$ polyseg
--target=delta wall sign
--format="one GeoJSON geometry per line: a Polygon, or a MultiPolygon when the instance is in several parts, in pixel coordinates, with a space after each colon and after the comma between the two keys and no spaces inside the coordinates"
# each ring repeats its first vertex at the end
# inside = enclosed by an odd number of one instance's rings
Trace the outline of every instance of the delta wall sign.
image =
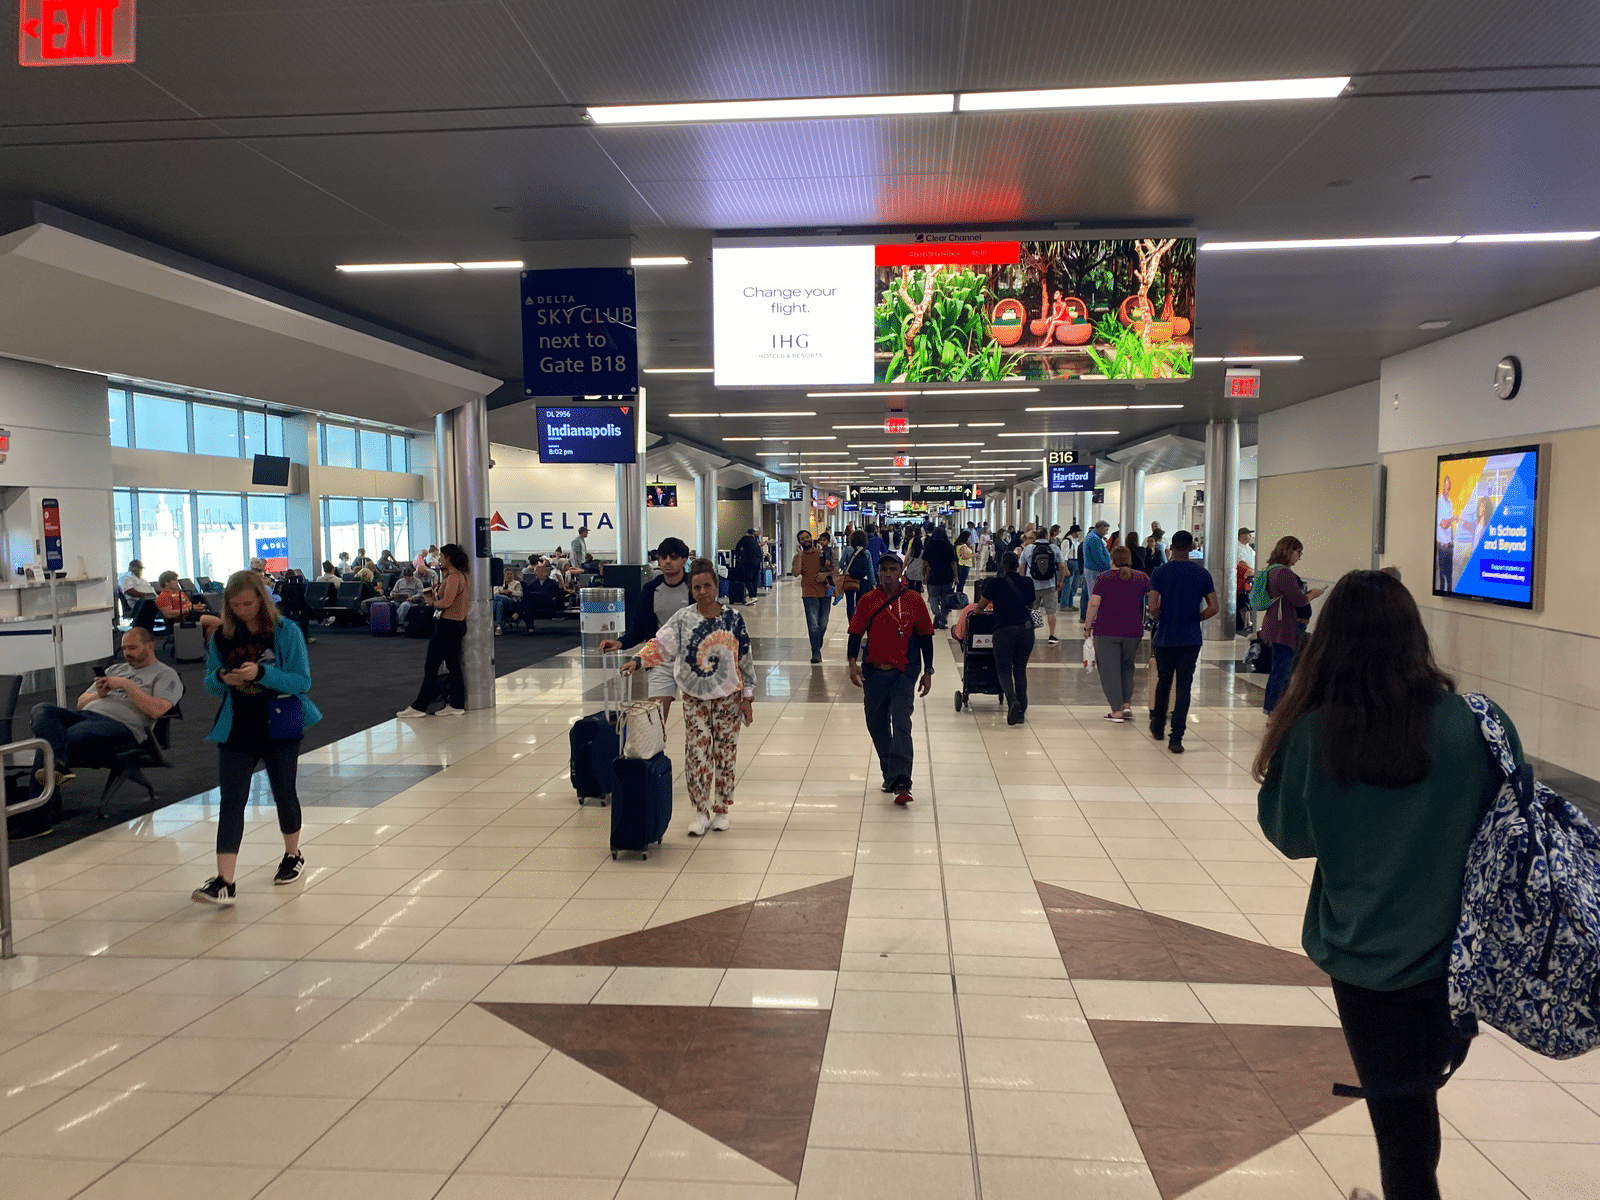
{"type": "Polygon", "coordinates": [[[514,506],[502,506],[494,511],[489,527],[491,532],[533,531],[564,532],[574,536],[580,528],[587,528],[594,532],[615,530],[614,516],[611,511],[598,506],[589,510],[580,510],[570,507],[535,504],[525,508],[514,506]]]}
{"type": "Polygon", "coordinates": [[[19,31],[19,64],[28,67],[127,64],[135,62],[135,0],[20,0],[19,31]]]}

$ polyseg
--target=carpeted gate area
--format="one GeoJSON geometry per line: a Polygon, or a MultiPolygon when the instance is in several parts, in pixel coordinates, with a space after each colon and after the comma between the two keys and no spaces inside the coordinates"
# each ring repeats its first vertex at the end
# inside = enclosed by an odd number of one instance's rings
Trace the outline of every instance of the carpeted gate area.
{"type": "MultiPolygon", "coordinates": [[[[313,677],[312,696],[325,718],[307,732],[302,750],[316,749],[391,719],[416,695],[425,661],[427,641],[398,638],[375,638],[364,628],[313,627],[314,644],[309,647],[313,677]]],[[[183,719],[172,723],[171,769],[146,771],[157,791],[154,801],[138,786],[125,783],[111,801],[105,821],[95,819],[95,805],[106,778],[104,771],[85,769],[63,792],[63,815],[50,833],[11,844],[12,862],[21,862],[100,830],[211,789],[216,785],[216,751],[206,740],[220,701],[204,690],[204,663],[174,663],[164,652],[161,659],[176,669],[184,681],[183,719]]],[[[579,645],[577,622],[562,622],[531,635],[513,631],[495,639],[496,677],[539,663],[579,645]]],[[[433,768],[387,768],[382,779],[339,780],[325,767],[301,766],[300,781],[301,800],[310,807],[339,790],[348,804],[351,786],[367,793],[372,803],[407,786],[417,777],[432,773],[433,768]]],[[[54,691],[24,694],[17,709],[16,736],[28,737],[27,715],[34,704],[55,702],[54,691]]]]}

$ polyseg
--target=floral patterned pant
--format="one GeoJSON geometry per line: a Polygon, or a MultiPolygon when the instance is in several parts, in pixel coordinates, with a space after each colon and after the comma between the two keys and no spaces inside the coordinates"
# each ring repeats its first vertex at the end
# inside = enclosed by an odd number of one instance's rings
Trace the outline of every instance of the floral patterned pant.
{"type": "Polygon", "coordinates": [[[684,694],[682,698],[686,735],[686,780],[691,801],[699,812],[726,813],[733,802],[738,736],[742,718],[740,693],[723,698],[703,700],[684,694]]]}

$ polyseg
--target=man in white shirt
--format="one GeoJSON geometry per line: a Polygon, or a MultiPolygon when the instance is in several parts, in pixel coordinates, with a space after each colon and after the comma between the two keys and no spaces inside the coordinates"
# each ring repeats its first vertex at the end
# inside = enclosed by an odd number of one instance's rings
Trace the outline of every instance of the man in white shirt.
{"type": "Polygon", "coordinates": [[[1255,549],[1252,542],[1253,530],[1242,526],[1238,531],[1236,549],[1236,632],[1249,633],[1254,631],[1255,624],[1254,611],[1250,608],[1248,599],[1256,563],[1255,549]]]}
{"type": "Polygon", "coordinates": [[[128,571],[119,577],[118,586],[131,605],[136,606],[140,600],[155,600],[156,590],[142,575],[144,567],[140,560],[133,560],[128,563],[128,571]]]}
{"type": "Polygon", "coordinates": [[[1442,478],[1436,511],[1436,591],[1446,594],[1453,592],[1453,567],[1455,527],[1457,522],[1453,503],[1450,496],[1453,480],[1447,475],[1442,478]]]}

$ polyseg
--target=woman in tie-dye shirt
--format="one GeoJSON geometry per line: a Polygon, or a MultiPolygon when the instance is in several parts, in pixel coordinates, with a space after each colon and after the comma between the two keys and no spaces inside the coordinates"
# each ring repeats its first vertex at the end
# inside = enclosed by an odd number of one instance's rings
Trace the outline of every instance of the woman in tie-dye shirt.
{"type": "Polygon", "coordinates": [[[719,599],[719,580],[714,564],[702,557],[689,568],[691,595],[695,603],[675,613],[621,670],[628,675],[641,666],[669,665],[681,690],[686,732],[686,782],[697,813],[688,830],[690,837],[727,829],[734,790],[737,742],[741,722],[747,726],[753,720],[754,667],[748,634],[742,617],[719,599]]]}

